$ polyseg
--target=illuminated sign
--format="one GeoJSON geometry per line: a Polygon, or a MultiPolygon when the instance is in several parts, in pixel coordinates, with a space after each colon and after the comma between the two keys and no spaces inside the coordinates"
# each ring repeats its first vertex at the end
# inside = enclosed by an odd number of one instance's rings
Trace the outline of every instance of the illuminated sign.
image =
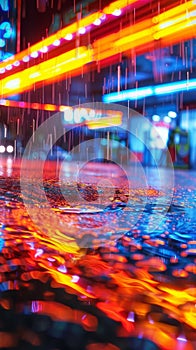
{"type": "Polygon", "coordinates": [[[75,124],[79,124],[87,120],[97,119],[101,117],[102,115],[101,111],[95,111],[94,109],[78,108],[70,108],[64,111],[64,120],[66,123],[75,124]]]}
{"type": "Polygon", "coordinates": [[[15,53],[16,49],[16,5],[14,0],[0,0],[0,61],[4,60],[11,56],[15,53]]]}
{"type": "Polygon", "coordinates": [[[101,110],[88,108],[84,108],[76,107],[77,108],[68,107],[64,112],[64,122],[68,124],[83,124],[87,125],[89,129],[95,129],[99,128],[116,126],[117,125],[121,125],[122,121],[122,113],[121,111],[109,110],[101,110]]]}

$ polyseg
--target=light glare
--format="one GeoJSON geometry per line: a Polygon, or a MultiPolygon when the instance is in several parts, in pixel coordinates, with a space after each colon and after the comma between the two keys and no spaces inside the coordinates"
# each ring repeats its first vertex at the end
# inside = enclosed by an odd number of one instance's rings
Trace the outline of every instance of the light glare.
{"type": "Polygon", "coordinates": [[[8,145],[6,150],[7,150],[8,153],[12,153],[14,149],[12,145],[8,145]]]}
{"type": "Polygon", "coordinates": [[[4,153],[5,151],[5,146],[1,145],[0,146],[0,153],[4,153]]]}
{"type": "Polygon", "coordinates": [[[85,27],[81,27],[80,29],[79,27],[79,34],[85,34],[86,30],[85,27]]]}
{"type": "Polygon", "coordinates": [[[100,18],[96,19],[93,23],[94,25],[99,26],[101,23],[101,19],[100,18]]]}
{"type": "Polygon", "coordinates": [[[166,116],[163,118],[164,122],[169,123],[171,122],[171,118],[168,116],[166,116]]]}
{"type": "Polygon", "coordinates": [[[169,111],[168,114],[169,117],[172,118],[176,118],[177,117],[177,113],[173,111],[169,111]]]}
{"type": "Polygon", "coordinates": [[[117,9],[111,14],[117,17],[121,15],[122,11],[119,9],[117,9]]]}
{"type": "Polygon", "coordinates": [[[71,33],[69,35],[68,33],[65,37],[66,40],[72,40],[73,36],[71,33]]]}
{"type": "Polygon", "coordinates": [[[153,115],[152,118],[152,120],[156,122],[160,121],[160,116],[158,115],[153,115]]]}

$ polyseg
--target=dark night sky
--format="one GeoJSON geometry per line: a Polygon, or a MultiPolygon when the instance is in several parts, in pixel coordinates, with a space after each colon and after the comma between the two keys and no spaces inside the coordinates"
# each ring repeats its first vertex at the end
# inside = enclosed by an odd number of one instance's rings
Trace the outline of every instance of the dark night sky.
{"type": "Polygon", "coordinates": [[[21,49],[23,49],[27,47],[29,42],[31,45],[41,40],[43,38],[41,37],[46,37],[46,33],[47,33],[46,29],[50,27],[52,21],[52,17],[55,10],[48,6],[46,7],[46,11],[44,12],[39,12],[36,5],[36,0],[23,0],[22,3],[22,11],[21,34],[21,49]]]}

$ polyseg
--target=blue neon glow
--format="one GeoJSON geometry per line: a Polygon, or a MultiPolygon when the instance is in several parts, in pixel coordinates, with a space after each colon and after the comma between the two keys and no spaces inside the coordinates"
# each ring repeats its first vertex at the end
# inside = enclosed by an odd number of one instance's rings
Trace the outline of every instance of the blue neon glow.
{"type": "Polygon", "coordinates": [[[2,236],[3,234],[0,230],[0,252],[1,252],[4,246],[4,244],[5,242],[3,237],[2,236]]]}
{"type": "Polygon", "coordinates": [[[3,11],[7,12],[9,9],[9,4],[8,0],[0,0],[0,6],[2,10],[3,11]]]}
{"type": "Polygon", "coordinates": [[[188,91],[196,89],[196,79],[191,79],[193,80],[187,80],[176,82],[147,87],[143,87],[135,89],[125,90],[119,92],[115,92],[107,94],[103,96],[103,102],[107,103],[124,101],[129,100],[143,99],[143,98],[155,95],[159,96],[160,95],[168,94],[173,93],[184,91],[188,91]]]}
{"type": "Polygon", "coordinates": [[[0,31],[0,62],[3,61],[12,56],[16,49],[16,35],[17,31],[16,28],[17,24],[16,17],[16,7],[15,5],[16,1],[14,0],[0,0],[0,12],[1,16],[0,31]]]}
{"type": "Polygon", "coordinates": [[[167,94],[170,93],[182,91],[194,89],[196,88],[196,79],[188,81],[183,81],[175,83],[166,84],[162,85],[159,85],[154,88],[154,91],[155,95],[167,94]]]}

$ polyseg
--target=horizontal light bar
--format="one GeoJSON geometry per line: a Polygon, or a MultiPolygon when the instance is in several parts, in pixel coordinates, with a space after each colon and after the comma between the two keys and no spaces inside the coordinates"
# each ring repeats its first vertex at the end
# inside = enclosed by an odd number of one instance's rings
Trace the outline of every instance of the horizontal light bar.
{"type": "MultiPolygon", "coordinates": [[[[115,1],[110,4],[103,9],[103,13],[108,14],[112,14],[117,10],[123,10],[121,9],[125,8],[134,3],[139,2],[139,0],[117,0],[119,1],[115,1]]],[[[140,1],[141,3],[141,0],[140,1]]]]}
{"type": "MultiPolygon", "coordinates": [[[[101,16],[100,12],[96,12],[62,29],[55,33],[56,34],[51,35],[45,39],[31,46],[27,49],[11,57],[7,60],[0,63],[0,70],[7,67],[8,63],[11,65],[13,64],[15,66],[14,62],[19,62],[23,60],[23,58],[27,58],[25,59],[29,61],[30,57],[29,56],[33,57],[35,54],[39,52],[44,53],[48,52],[48,47],[52,45],[54,45],[54,50],[57,43],[58,42],[62,39],[68,40],[65,38],[71,34],[73,34],[77,32],[80,27],[84,27],[90,24],[94,21],[101,16]]],[[[19,63],[17,63],[18,67],[19,63]]]]}
{"type": "Polygon", "coordinates": [[[9,107],[13,107],[25,109],[41,110],[50,111],[60,111],[62,112],[68,109],[70,109],[70,107],[65,105],[44,104],[34,102],[17,101],[5,99],[0,99],[0,105],[2,106],[9,107]]]}
{"type": "Polygon", "coordinates": [[[154,87],[154,93],[155,95],[159,95],[171,93],[179,92],[187,90],[188,91],[196,89],[196,79],[191,79],[193,80],[186,80],[178,82],[165,84],[161,85],[158,85],[154,87]]]}
{"type": "MultiPolygon", "coordinates": [[[[114,13],[116,9],[122,10],[132,4],[137,3],[142,3],[137,0],[119,0],[113,2],[107,6],[102,10],[91,14],[85,17],[78,20],[72,24],[60,30],[56,33],[41,41],[21,52],[0,63],[0,73],[5,74],[9,72],[20,65],[20,62],[29,62],[29,60],[33,58],[35,60],[40,54],[47,53],[49,49],[49,47],[54,49],[57,42],[59,46],[64,41],[72,39],[74,34],[78,32],[81,28],[85,28],[90,25],[94,23],[98,20],[101,20],[104,14],[106,15],[114,13]]],[[[188,14],[188,10],[193,7],[193,1],[187,1],[186,3],[175,7],[159,15],[152,18],[152,22],[156,24],[166,21],[167,24],[169,20],[172,16],[176,16],[183,13],[183,12],[188,14]]],[[[136,30],[137,30],[137,26],[133,26],[136,30]]]]}
{"type": "Polygon", "coordinates": [[[191,79],[193,80],[186,80],[178,82],[174,82],[166,84],[162,84],[154,86],[138,88],[136,89],[126,90],[118,92],[114,92],[103,96],[103,102],[107,103],[124,101],[128,100],[132,100],[143,99],[143,98],[152,96],[157,95],[157,96],[166,94],[177,93],[177,92],[195,90],[196,88],[196,79],[191,79]]]}
{"type": "Polygon", "coordinates": [[[122,37],[114,41],[113,46],[122,51],[126,51],[131,49],[137,46],[149,43],[151,41],[169,37],[171,41],[173,37],[175,38],[178,32],[183,39],[186,31],[186,37],[188,32],[189,37],[193,36],[192,31],[192,26],[194,26],[194,22],[193,19],[196,7],[190,0],[188,8],[191,9],[191,12],[185,11],[185,7],[180,6],[175,8],[176,15],[170,19],[168,14],[171,10],[165,12],[164,16],[165,20],[161,21],[157,25],[152,25],[152,22],[154,22],[154,17],[152,20],[146,20],[139,23],[132,27],[133,28],[128,27],[120,31],[121,36],[122,37]],[[182,9],[184,9],[184,13],[181,13],[182,9]]]}
{"type": "Polygon", "coordinates": [[[78,48],[67,52],[59,56],[46,61],[36,66],[31,67],[21,72],[16,73],[9,77],[4,78],[0,82],[0,87],[1,95],[4,97],[16,94],[31,88],[37,83],[42,82],[46,80],[54,80],[58,77],[68,72],[70,73],[88,63],[92,61],[92,51],[90,48],[82,47],[78,47],[78,48]]]}
{"type": "MultiPolygon", "coordinates": [[[[168,23],[167,13],[172,11],[165,11],[164,15],[167,18],[166,22],[162,21],[157,24],[157,19],[155,20],[156,24],[152,25],[154,17],[140,22],[132,26],[126,27],[115,33],[110,34],[102,38],[98,39],[87,48],[83,49],[79,48],[69,51],[26,69],[5,78],[0,81],[0,92],[3,97],[7,97],[33,88],[35,84],[44,81],[48,83],[52,80],[54,82],[65,73],[69,71],[71,75],[79,73],[76,70],[88,63],[92,63],[101,62],[117,55],[123,52],[127,52],[133,48],[141,50],[145,48],[156,40],[161,39],[161,45],[168,45],[168,42],[177,42],[180,36],[182,40],[182,27],[183,29],[183,39],[194,37],[194,30],[196,26],[192,20],[193,16],[188,16],[186,12],[182,15],[181,12],[185,9],[178,5],[175,9],[177,16],[174,17],[174,12],[172,12],[172,20],[174,21],[170,28],[165,28],[165,23],[168,23]],[[82,49],[84,53],[78,54],[82,49]],[[162,25],[162,29],[160,29],[160,24],[162,25]]],[[[191,0],[187,3],[192,15],[194,12],[194,6],[191,0]]],[[[137,91],[132,98],[139,98],[140,90],[137,91]]],[[[146,96],[151,95],[151,91],[145,91],[146,96]]],[[[90,17],[88,16],[83,19],[85,22],[90,17]]],[[[93,65],[87,67],[92,70],[93,65]]]]}
{"type": "Polygon", "coordinates": [[[185,40],[194,37],[194,29],[195,24],[193,20],[194,14],[194,9],[196,9],[196,5],[194,5],[192,1],[189,1],[184,4],[164,12],[158,16],[138,22],[134,25],[123,28],[119,32],[113,33],[98,40],[93,44],[94,52],[95,50],[94,56],[96,56],[98,60],[102,60],[126,51],[140,47],[145,47],[156,40],[161,39],[161,44],[167,45],[167,39],[170,42],[177,42],[180,38],[185,40]]]}
{"type": "Polygon", "coordinates": [[[178,15],[183,13],[187,13],[188,15],[188,11],[194,6],[194,2],[191,0],[192,1],[187,1],[184,3],[178,6],[171,8],[171,9],[159,14],[152,19],[153,23],[169,22],[168,21],[168,19],[172,19],[170,18],[175,17],[178,15]]]}
{"type": "Polygon", "coordinates": [[[92,24],[96,25],[98,20],[100,25],[104,16],[104,22],[107,18],[106,15],[111,14],[116,10],[122,10],[130,5],[135,3],[139,3],[139,0],[120,0],[112,2],[102,10],[89,14],[89,15],[79,19],[73,23],[61,29],[54,34],[53,34],[39,42],[33,45],[19,53],[10,57],[4,61],[0,63],[0,73],[2,74],[6,72],[6,70],[11,70],[20,65],[20,62],[29,62],[30,59],[35,59],[39,57],[39,54],[47,53],[51,48],[55,49],[55,46],[59,46],[67,40],[72,40],[75,34],[80,32],[81,28],[85,29],[92,24]],[[10,69],[6,68],[9,64],[10,69]]]}
{"type": "Polygon", "coordinates": [[[112,127],[121,125],[122,123],[122,116],[119,112],[117,115],[115,115],[108,117],[104,117],[96,120],[86,121],[85,124],[90,130],[92,130],[96,129],[112,127]]]}

